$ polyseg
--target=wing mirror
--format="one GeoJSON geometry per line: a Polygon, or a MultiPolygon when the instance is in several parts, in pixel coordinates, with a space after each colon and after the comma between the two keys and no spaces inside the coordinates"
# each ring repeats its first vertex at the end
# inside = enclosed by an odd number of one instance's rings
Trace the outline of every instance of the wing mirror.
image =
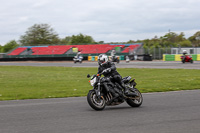
{"type": "Polygon", "coordinates": [[[87,78],[90,78],[91,77],[89,73],[87,76],[87,78]]]}

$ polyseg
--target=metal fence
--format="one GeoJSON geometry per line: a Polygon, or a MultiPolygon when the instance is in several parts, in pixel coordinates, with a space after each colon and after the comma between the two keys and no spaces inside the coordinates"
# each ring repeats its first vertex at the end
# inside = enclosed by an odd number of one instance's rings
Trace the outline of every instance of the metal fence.
{"type": "Polygon", "coordinates": [[[155,48],[157,47],[145,48],[141,47],[137,49],[131,52],[133,53],[130,54],[141,55],[146,54],[151,55],[153,60],[159,60],[163,59],[163,54],[171,54],[171,50],[172,52],[171,48],[155,48]]]}
{"type": "Polygon", "coordinates": [[[152,56],[152,59],[156,60],[160,60],[163,59],[163,54],[174,54],[172,55],[178,54],[182,54],[184,49],[185,50],[186,50],[188,54],[200,54],[200,47],[168,47],[162,48],[160,47],[156,48],[158,47],[145,48],[141,47],[137,49],[133,51],[132,50],[132,54],[140,55],[144,54],[148,54],[152,56]]]}

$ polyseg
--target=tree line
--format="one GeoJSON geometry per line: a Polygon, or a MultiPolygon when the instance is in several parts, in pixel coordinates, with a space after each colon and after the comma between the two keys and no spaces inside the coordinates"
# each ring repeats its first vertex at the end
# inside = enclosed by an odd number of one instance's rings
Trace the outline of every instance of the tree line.
{"type": "MultiPolygon", "coordinates": [[[[0,52],[3,53],[7,52],[19,46],[34,46],[55,45],[69,45],[74,44],[72,45],[91,44],[102,44],[105,42],[103,41],[96,42],[91,36],[87,35],[85,35],[81,33],[77,35],[67,36],[64,38],[59,38],[58,34],[57,34],[51,26],[47,24],[34,24],[34,25],[27,29],[27,30],[24,35],[21,35],[19,40],[18,41],[14,40],[12,40],[3,46],[0,45],[0,52]]],[[[148,39],[133,41],[135,40],[130,40],[126,42],[106,42],[109,43],[136,43],[140,43],[142,42],[146,48],[157,47],[196,47],[200,46],[200,31],[197,31],[194,35],[188,38],[185,38],[185,36],[183,32],[179,34],[172,32],[166,33],[165,35],[158,38],[156,35],[153,39],[148,39]]]]}

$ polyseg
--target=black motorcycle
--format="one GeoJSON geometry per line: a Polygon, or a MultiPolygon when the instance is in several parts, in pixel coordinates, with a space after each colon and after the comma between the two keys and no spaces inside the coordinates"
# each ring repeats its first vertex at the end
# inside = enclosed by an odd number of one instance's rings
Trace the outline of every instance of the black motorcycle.
{"type": "Polygon", "coordinates": [[[106,107],[104,106],[111,106],[118,105],[126,101],[128,105],[129,105],[132,107],[138,107],[142,105],[143,99],[142,95],[139,90],[135,88],[136,84],[135,79],[132,79],[132,81],[130,76],[128,76],[123,78],[122,80],[127,88],[129,88],[130,93],[133,92],[137,94],[137,96],[126,96],[123,91],[122,87],[117,83],[113,83],[111,77],[110,78],[106,77],[101,77],[102,74],[99,74],[91,76],[88,73],[87,77],[90,78],[91,78],[89,82],[90,82],[91,86],[93,86],[93,89],[89,91],[88,95],[87,96],[87,100],[90,106],[95,110],[102,110],[106,107]]]}

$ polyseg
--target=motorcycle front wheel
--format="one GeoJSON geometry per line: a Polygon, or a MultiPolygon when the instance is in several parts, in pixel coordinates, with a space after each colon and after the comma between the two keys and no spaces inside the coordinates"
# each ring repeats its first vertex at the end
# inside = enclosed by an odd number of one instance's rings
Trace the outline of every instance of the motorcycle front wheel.
{"type": "Polygon", "coordinates": [[[95,92],[96,91],[89,91],[88,95],[87,96],[87,100],[89,105],[95,110],[99,111],[104,109],[106,105],[106,104],[105,100],[103,96],[99,98],[97,96],[95,92]]]}
{"type": "Polygon", "coordinates": [[[132,107],[137,107],[141,106],[142,102],[143,102],[143,98],[142,95],[139,90],[135,88],[134,91],[134,92],[138,94],[138,96],[137,97],[129,98],[126,100],[127,104],[132,107]]]}

